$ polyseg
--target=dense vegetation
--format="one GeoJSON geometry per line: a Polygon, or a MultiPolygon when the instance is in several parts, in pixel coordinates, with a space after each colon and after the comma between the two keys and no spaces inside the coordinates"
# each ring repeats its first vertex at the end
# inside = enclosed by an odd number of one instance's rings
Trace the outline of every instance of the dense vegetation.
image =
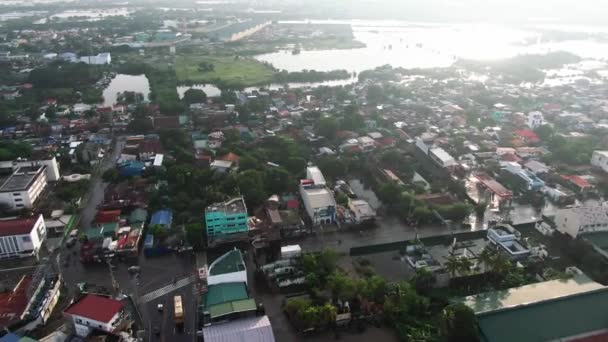
{"type": "Polygon", "coordinates": [[[330,80],[347,79],[352,75],[345,70],[336,70],[324,72],[322,71],[308,70],[304,70],[300,72],[289,72],[283,69],[282,71],[274,73],[273,78],[273,82],[279,83],[300,82],[321,82],[330,80]]]}

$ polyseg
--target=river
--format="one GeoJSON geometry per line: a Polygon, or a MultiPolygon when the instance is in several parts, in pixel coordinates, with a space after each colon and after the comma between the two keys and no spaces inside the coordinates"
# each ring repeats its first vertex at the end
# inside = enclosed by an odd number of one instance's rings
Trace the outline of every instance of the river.
{"type": "Polygon", "coordinates": [[[357,20],[341,21],[324,20],[320,21],[295,21],[278,23],[301,24],[351,24],[355,39],[366,44],[366,47],[357,49],[304,51],[296,55],[287,50],[255,56],[258,60],[271,63],[276,68],[291,71],[299,71],[305,69],[321,71],[328,71],[338,69],[345,69],[350,72],[358,72],[389,64],[394,67],[415,68],[448,67],[459,58],[482,60],[491,60],[507,58],[526,53],[545,53],[562,50],[571,52],[586,58],[602,59],[608,54],[608,44],[590,40],[576,40],[557,42],[543,41],[541,31],[533,29],[515,29],[497,25],[483,24],[436,24],[393,21],[369,21],[357,20]],[[537,43],[531,44],[524,43],[531,39],[537,43]]]}
{"type": "Polygon", "coordinates": [[[104,106],[111,106],[115,104],[117,99],[118,94],[127,91],[131,91],[143,94],[145,100],[149,100],[150,88],[149,81],[145,75],[132,75],[118,74],[110,82],[103,92],[104,102],[104,106]]]}

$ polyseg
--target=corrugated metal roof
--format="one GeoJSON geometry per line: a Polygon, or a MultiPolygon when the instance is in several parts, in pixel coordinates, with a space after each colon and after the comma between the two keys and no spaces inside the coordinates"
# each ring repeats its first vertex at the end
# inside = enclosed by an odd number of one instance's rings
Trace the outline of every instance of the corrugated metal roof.
{"type": "Polygon", "coordinates": [[[203,329],[203,334],[205,342],[232,342],[236,341],[259,342],[274,342],[275,340],[270,322],[267,316],[236,320],[222,324],[212,325],[203,329]]]}

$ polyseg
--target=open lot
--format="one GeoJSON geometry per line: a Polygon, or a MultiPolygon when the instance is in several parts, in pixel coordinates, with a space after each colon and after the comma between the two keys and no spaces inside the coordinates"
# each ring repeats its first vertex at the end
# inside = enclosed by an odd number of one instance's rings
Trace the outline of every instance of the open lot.
{"type": "Polygon", "coordinates": [[[271,82],[273,73],[272,69],[258,61],[252,59],[233,56],[178,56],[176,59],[176,74],[179,82],[209,83],[218,83],[235,86],[249,86],[267,84],[271,82]],[[208,66],[207,70],[200,65],[208,66]]]}

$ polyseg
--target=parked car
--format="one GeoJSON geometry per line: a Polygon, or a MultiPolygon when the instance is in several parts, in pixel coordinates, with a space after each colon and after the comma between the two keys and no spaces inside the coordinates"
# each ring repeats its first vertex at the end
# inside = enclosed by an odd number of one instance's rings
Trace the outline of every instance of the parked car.
{"type": "Polygon", "coordinates": [[[66,245],[69,249],[70,248],[74,247],[77,241],[77,238],[75,237],[71,237],[67,240],[66,245]]]}

